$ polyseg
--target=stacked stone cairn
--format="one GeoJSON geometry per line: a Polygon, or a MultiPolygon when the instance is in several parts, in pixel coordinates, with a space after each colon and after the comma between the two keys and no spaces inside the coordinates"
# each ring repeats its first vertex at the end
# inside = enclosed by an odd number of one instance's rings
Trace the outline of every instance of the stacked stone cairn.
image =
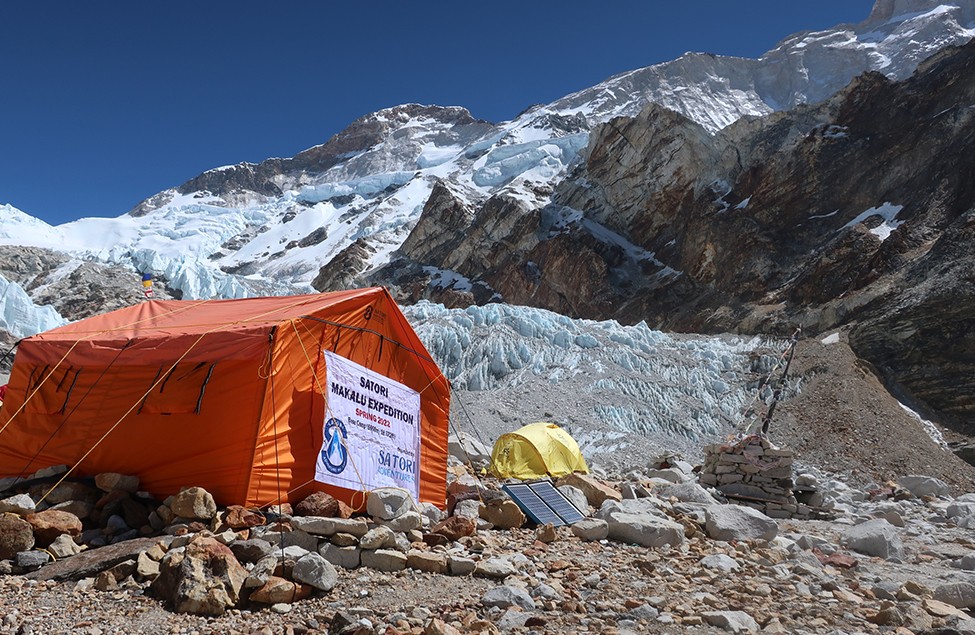
{"type": "Polygon", "coordinates": [[[738,504],[755,508],[771,518],[809,518],[813,510],[809,505],[798,502],[794,490],[796,486],[793,476],[793,450],[775,447],[764,435],[749,435],[731,443],[706,445],[704,464],[699,479],[700,484],[713,487],[738,504]]]}

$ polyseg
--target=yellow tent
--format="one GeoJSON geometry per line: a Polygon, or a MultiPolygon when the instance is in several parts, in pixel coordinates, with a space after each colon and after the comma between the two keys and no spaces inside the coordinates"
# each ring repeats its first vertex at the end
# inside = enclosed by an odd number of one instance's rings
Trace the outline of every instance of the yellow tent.
{"type": "Polygon", "coordinates": [[[523,427],[513,432],[504,434],[496,441],[492,452],[490,472],[500,478],[515,478],[524,480],[541,478],[547,475],[558,477],[574,472],[589,473],[588,468],[576,442],[570,435],[554,423],[538,422],[523,427]]]}

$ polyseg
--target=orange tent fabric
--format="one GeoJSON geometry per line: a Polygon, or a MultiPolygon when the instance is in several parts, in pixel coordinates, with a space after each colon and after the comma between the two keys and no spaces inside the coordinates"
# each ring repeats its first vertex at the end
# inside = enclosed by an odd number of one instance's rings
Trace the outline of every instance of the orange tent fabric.
{"type": "Polygon", "coordinates": [[[316,456],[322,444],[327,390],[323,350],[331,351],[420,392],[420,499],[444,507],[446,496],[447,434],[450,386],[388,292],[382,287],[302,296],[196,301],[150,301],[80,321],[22,340],[13,366],[7,398],[0,410],[0,477],[25,476],[50,465],[78,465],[71,476],[116,472],[140,476],[142,488],[161,498],[178,492],[181,487],[199,485],[211,492],[219,503],[253,506],[300,500],[315,490],[324,490],[354,505],[361,505],[365,496],[314,481],[316,456]]]}

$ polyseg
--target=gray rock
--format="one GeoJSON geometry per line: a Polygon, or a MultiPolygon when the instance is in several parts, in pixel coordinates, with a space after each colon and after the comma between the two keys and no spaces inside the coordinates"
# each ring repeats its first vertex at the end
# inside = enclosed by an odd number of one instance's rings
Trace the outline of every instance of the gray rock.
{"type": "Polygon", "coordinates": [[[679,546],[684,542],[684,527],[664,516],[659,510],[652,499],[639,499],[618,501],[606,500],[595,516],[607,522],[609,539],[655,548],[666,545],[679,546]]]}
{"type": "Polygon", "coordinates": [[[501,558],[488,558],[477,562],[474,572],[475,575],[494,579],[503,579],[515,573],[515,568],[508,560],[501,558]]]}
{"type": "Polygon", "coordinates": [[[687,477],[681,470],[672,468],[668,468],[664,469],[652,469],[647,471],[647,477],[651,479],[659,479],[673,483],[681,483],[685,481],[687,477]]]}
{"type": "Polygon", "coordinates": [[[975,502],[955,500],[946,507],[945,512],[948,517],[954,519],[967,517],[975,515],[975,502]]]}
{"type": "Polygon", "coordinates": [[[458,501],[456,504],[453,511],[453,516],[461,516],[476,520],[480,518],[480,503],[478,500],[470,499],[458,501]]]}
{"type": "Polygon", "coordinates": [[[918,497],[925,496],[950,496],[951,491],[948,485],[942,481],[933,477],[921,475],[911,475],[898,478],[898,485],[910,491],[913,495],[918,497]]]}
{"type": "Polygon", "coordinates": [[[708,624],[736,633],[754,633],[759,631],[759,626],[755,620],[749,615],[742,611],[713,611],[711,612],[706,612],[701,615],[708,624]]]}
{"type": "Polygon", "coordinates": [[[975,582],[954,582],[941,585],[934,590],[934,599],[951,605],[961,609],[967,609],[975,607],[975,582]]]}
{"type": "Polygon", "coordinates": [[[345,569],[354,569],[359,567],[361,563],[360,549],[355,546],[348,546],[342,547],[329,543],[325,543],[319,550],[320,555],[333,565],[341,567],[345,569]]]}
{"type": "Polygon", "coordinates": [[[335,518],[314,516],[296,516],[291,519],[292,527],[313,535],[329,537],[333,535],[337,532],[335,518]]]}
{"type": "Polygon", "coordinates": [[[659,615],[659,610],[649,604],[644,604],[634,608],[629,611],[629,615],[635,619],[641,620],[652,621],[656,620],[659,615]]]}
{"type": "Polygon", "coordinates": [[[953,561],[953,566],[968,571],[975,571],[975,552],[967,554],[961,558],[953,561]]]}
{"type": "Polygon", "coordinates": [[[677,483],[660,487],[654,489],[654,493],[664,499],[672,497],[682,502],[699,503],[709,505],[718,503],[710,493],[697,483],[687,482],[685,483],[677,483]]]}
{"type": "Polygon", "coordinates": [[[512,608],[505,611],[497,620],[496,625],[503,632],[510,632],[516,629],[521,629],[525,627],[528,621],[533,616],[529,613],[518,609],[512,608]]]}
{"type": "Polygon", "coordinates": [[[333,565],[322,556],[317,553],[309,553],[301,558],[295,563],[292,575],[294,580],[311,586],[322,591],[329,591],[337,585],[338,575],[333,565]]]}
{"type": "Polygon", "coordinates": [[[371,516],[383,520],[392,520],[416,508],[410,493],[406,489],[387,487],[370,490],[367,500],[367,511],[371,516]]]}
{"type": "Polygon", "coordinates": [[[359,545],[362,549],[369,550],[373,550],[383,548],[395,548],[396,544],[394,532],[388,527],[380,525],[370,530],[360,538],[359,545]]]}
{"type": "Polygon", "coordinates": [[[32,498],[27,494],[18,494],[13,496],[0,500],[0,513],[10,512],[22,516],[35,512],[35,504],[32,498]]]}
{"type": "Polygon", "coordinates": [[[608,537],[609,531],[609,527],[606,520],[595,518],[585,518],[571,525],[570,529],[574,535],[584,540],[591,541],[595,541],[602,540],[608,537]]]}
{"type": "Polygon", "coordinates": [[[531,597],[524,589],[517,587],[505,585],[501,585],[488,590],[482,598],[481,602],[484,606],[493,607],[497,607],[506,609],[515,606],[517,606],[525,610],[534,610],[536,605],[534,601],[531,597]]]}
{"type": "Polygon", "coordinates": [[[450,555],[452,556],[448,556],[448,570],[451,575],[462,576],[473,574],[476,569],[477,563],[472,559],[464,557],[450,555]]]}
{"type": "Polygon", "coordinates": [[[739,570],[740,566],[736,560],[725,554],[713,554],[702,558],[698,563],[705,568],[727,572],[739,570]]]}
{"type": "Polygon", "coordinates": [[[264,531],[260,533],[254,532],[252,528],[252,536],[257,533],[256,538],[267,542],[275,549],[288,548],[286,547],[297,546],[309,552],[318,550],[318,538],[301,530],[287,531],[264,531]]]}
{"type": "MultiPolygon", "coordinates": [[[[276,548],[273,550],[271,555],[275,556],[279,562],[289,561],[296,561],[308,554],[314,552],[298,545],[291,545],[282,549],[276,548]]],[[[317,552],[317,543],[315,547],[315,552],[317,552]]]]}
{"type": "Polygon", "coordinates": [[[419,503],[419,508],[421,515],[429,522],[424,522],[424,526],[431,526],[441,522],[444,518],[444,513],[436,506],[428,502],[419,503]]]}
{"type": "Polygon", "coordinates": [[[591,513],[588,501],[584,492],[580,489],[574,486],[565,484],[557,487],[558,491],[564,495],[581,513],[587,516],[591,513]]]}
{"type": "Polygon", "coordinates": [[[50,554],[44,551],[34,550],[17,552],[15,559],[16,566],[29,571],[33,571],[50,562],[51,558],[50,554]]]}
{"type": "Polygon", "coordinates": [[[385,525],[395,532],[403,533],[421,528],[423,517],[418,511],[409,511],[392,520],[385,522],[385,525]]]}
{"type": "Polygon", "coordinates": [[[278,565],[278,559],[274,556],[268,556],[255,563],[244,582],[243,586],[246,588],[258,588],[264,585],[272,576],[278,565]]]}
{"type": "Polygon", "coordinates": [[[894,526],[884,519],[875,519],[851,527],[842,534],[842,543],[848,548],[861,553],[886,559],[899,559],[903,557],[903,544],[894,526]]]}
{"type": "Polygon", "coordinates": [[[716,540],[729,541],[742,541],[755,539],[766,540],[772,540],[777,535],[778,527],[777,523],[760,512],[749,507],[730,504],[728,505],[716,505],[708,508],[705,514],[706,518],[705,529],[708,536],[716,540]]]}
{"type": "Polygon", "coordinates": [[[360,553],[361,562],[362,566],[381,571],[388,572],[400,571],[406,568],[407,562],[407,556],[403,553],[398,551],[385,549],[380,549],[376,550],[365,550],[360,553]]]}
{"type": "Polygon", "coordinates": [[[232,543],[229,546],[237,559],[243,563],[255,563],[267,556],[272,554],[274,547],[269,542],[259,539],[251,539],[247,540],[239,540],[232,543]]]}
{"type": "Polygon", "coordinates": [[[547,584],[541,583],[531,591],[532,597],[537,597],[546,600],[560,601],[563,599],[563,595],[554,588],[547,584]]]}
{"type": "Polygon", "coordinates": [[[465,432],[461,431],[457,435],[451,434],[448,439],[448,451],[449,455],[457,459],[463,464],[470,464],[476,467],[486,467],[490,461],[490,450],[479,440],[470,435],[465,432]]]}

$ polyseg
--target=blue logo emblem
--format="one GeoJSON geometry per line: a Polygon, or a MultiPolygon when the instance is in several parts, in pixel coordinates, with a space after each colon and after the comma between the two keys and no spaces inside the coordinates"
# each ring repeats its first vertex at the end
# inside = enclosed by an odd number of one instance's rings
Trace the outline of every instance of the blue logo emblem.
{"type": "Polygon", "coordinates": [[[348,460],[348,452],[346,446],[347,431],[343,422],[336,418],[329,418],[325,423],[323,448],[321,452],[321,458],[325,468],[332,474],[339,474],[345,470],[348,460]]]}

